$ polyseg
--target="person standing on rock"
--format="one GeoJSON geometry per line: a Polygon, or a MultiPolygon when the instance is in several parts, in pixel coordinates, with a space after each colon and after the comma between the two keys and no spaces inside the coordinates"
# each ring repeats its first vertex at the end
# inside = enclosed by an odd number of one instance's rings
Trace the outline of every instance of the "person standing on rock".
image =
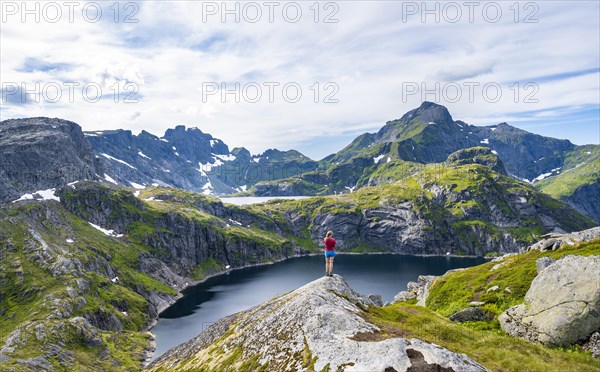
{"type": "Polygon", "coordinates": [[[334,258],[336,254],[335,249],[336,241],[333,237],[333,231],[328,231],[324,239],[325,249],[325,265],[326,271],[325,276],[332,276],[334,258]]]}

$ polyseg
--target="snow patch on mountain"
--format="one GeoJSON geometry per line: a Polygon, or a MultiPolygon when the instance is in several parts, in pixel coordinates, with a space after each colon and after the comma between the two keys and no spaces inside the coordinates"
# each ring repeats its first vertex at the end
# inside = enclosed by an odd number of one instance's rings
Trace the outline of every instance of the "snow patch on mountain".
{"type": "Polygon", "coordinates": [[[101,155],[110,160],[112,160],[127,166],[130,168],[134,169],[138,169],[136,168],[130,164],[120,159],[118,159],[112,156],[105,153],[102,153],[101,155]]]}
{"type": "Polygon", "coordinates": [[[140,150],[139,152],[138,150],[138,155],[142,157],[147,159],[152,160],[151,158],[146,155],[140,150]]]}
{"type": "Polygon", "coordinates": [[[94,224],[90,222],[88,222],[92,227],[102,232],[103,233],[108,236],[115,237],[121,237],[124,235],[122,234],[118,234],[113,231],[115,230],[106,229],[94,224]]]}
{"type": "Polygon", "coordinates": [[[13,203],[26,200],[52,200],[59,201],[60,203],[60,198],[55,195],[56,188],[52,188],[52,189],[43,190],[39,190],[31,194],[26,194],[22,195],[19,199],[13,201],[13,203]]]}

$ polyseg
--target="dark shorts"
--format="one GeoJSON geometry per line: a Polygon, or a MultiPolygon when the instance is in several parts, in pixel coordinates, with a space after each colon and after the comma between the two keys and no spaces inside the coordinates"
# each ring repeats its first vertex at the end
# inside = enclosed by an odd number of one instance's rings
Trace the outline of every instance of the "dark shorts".
{"type": "Polygon", "coordinates": [[[331,250],[333,251],[325,251],[325,258],[333,258],[336,254],[335,250],[331,250]]]}

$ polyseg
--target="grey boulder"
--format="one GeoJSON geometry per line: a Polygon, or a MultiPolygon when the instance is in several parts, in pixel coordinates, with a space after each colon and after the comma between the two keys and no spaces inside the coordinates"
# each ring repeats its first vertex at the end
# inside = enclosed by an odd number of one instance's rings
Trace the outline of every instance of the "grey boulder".
{"type": "Polygon", "coordinates": [[[480,321],[487,320],[487,317],[481,309],[477,307],[469,307],[464,309],[457,312],[449,317],[450,320],[456,322],[480,321]]]}
{"type": "Polygon", "coordinates": [[[498,317],[502,329],[513,336],[554,346],[568,346],[588,339],[592,333],[600,329],[600,256],[594,256],[585,257],[573,255],[568,255],[542,269],[532,283],[525,297],[525,303],[509,308],[498,317]]]}

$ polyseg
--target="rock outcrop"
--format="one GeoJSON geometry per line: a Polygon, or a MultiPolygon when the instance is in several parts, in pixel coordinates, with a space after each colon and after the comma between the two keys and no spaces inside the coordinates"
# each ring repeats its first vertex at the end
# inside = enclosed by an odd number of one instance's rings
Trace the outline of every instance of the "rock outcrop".
{"type": "Polygon", "coordinates": [[[448,165],[459,166],[470,164],[477,164],[485,166],[501,174],[506,174],[506,171],[502,162],[499,157],[488,148],[479,146],[476,147],[460,150],[449,155],[446,161],[448,165]]]}
{"type": "Polygon", "coordinates": [[[417,282],[407,282],[407,291],[402,291],[397,294],[391,302],[391,304],[399,302],[403,302],[408,301],[412,299],[416,299],[417,305],[422,306],[426,306],[426,301],[429,294],[429,288],[437,276],[427,275],[419,275],[417,282]]]}
{"type": "Polygon", "coordinates": [[[532,283],[525,297],[525,303],[510,308],[500,315],[499,319],[502,329],[511,335],[542,343],[548,345],[565,346],[584,341],[600,328],[600,256],[585,256],[568,255],[554,262],[542,269],[532,283]]]}
{"type": "Polygon", "coordinates": [[[450,316],[449,318],[451,321],[458,322],[479,321],[483,321],[487,319],[487,317],[484,312],[480,308],[476,307],[468,307],[450,316]]]}
{"type": "Polygon", "coordinates": [[[30,118],[26,119],[11,119],[0,122],[0,186],[0,203],[17,199],[26,194],[31,194],[37,191],[57,188],[78,180],[87,179],[91,180],[98,179],[102,172],[102,168],[79,126],[72,122],[60,119],[42,118],[30,118]]]}
{"type": "Polygon", "coordinates": [[[542,252],[550,250],[553,251],[563,246],[569,245],[573,245],[576,243],[584,241],[589,241],[600,237],[600,225],[586,230],[574,232],[566,234],[553,234],[543,239],[528,247],[527,250],[539,250],[542,252]]]}
{"type": "Polygon", "coordinates": [[[487,369],[463,354],[458,354],[438,346],[415,339],[392,338],[381,341],[358,341],[359,336],[380,331],[378,327],[370,323],[360,316],[363,307],[375,306],[369,299],[358,294],[351,289],[342,277],[335,275],[319,279],[283,296],[276,298],[254,308],[223,319],[196,338],[169,351],[149,366],[150,370],[179,368],[190,369],[202,367],[221,369],[238,369],[245,363],[256,368],[267,365],[269,370],[321,370],[327,365],[329,370],[348,371],[395,371],[418,370],[459,371],[481,371],[487,369]]]}

